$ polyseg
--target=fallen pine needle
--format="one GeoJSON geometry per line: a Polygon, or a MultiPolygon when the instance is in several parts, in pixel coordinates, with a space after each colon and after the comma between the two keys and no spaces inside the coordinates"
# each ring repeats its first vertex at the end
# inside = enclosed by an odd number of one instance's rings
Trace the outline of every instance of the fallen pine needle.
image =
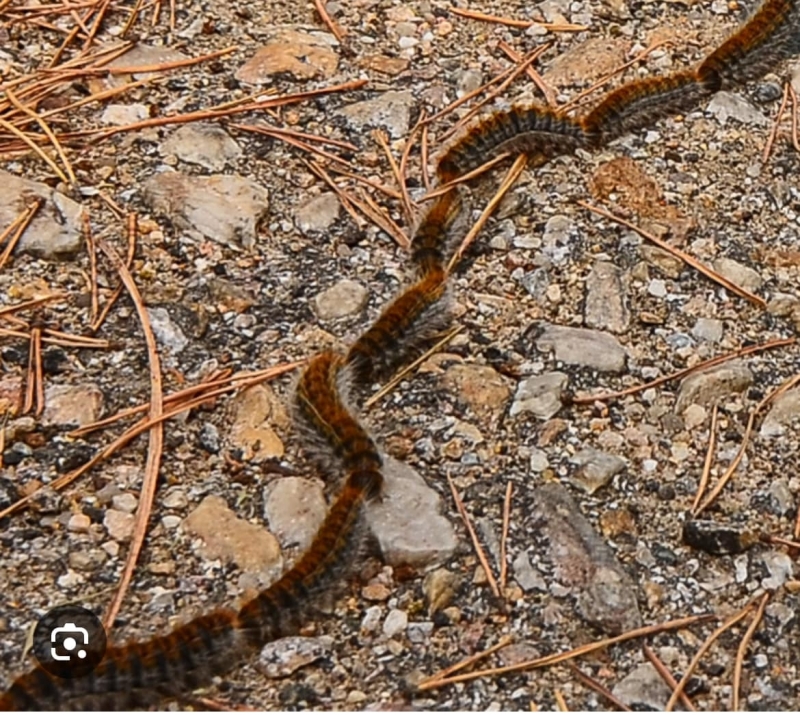
{"type": "Polygon", "coordinates": [[[509,479],[507,486],[504,502],[502,528],[500,550],[501,565],[500,570],[500,588],[505,589],[507,578],[507,572],[508,568],[507,561],[507,541],[510,523],[510,517],[511,501],[513,490],[513,482],[509,479]]]}
{"type": "MultiPolygon", "coordinates": [[[[671,673],[654,652],[648,645],[643,644],[643,652],[645,656],[650,662],[670,689],[674,691],[677,686],[677,682],[671,673]]],[[[680,697],[682,704],[690,711],[697,711],[686,692],[680,692],[680,697]]]]}
{"type": "Polygon", "coordinates": [[[630,707],[620,700],[609,690],[598,681],[583,671],[572,661],[568,661],[567,664],[574,675],[587,687],[596,692],[607,700],[613,705],[623,711],[631,711],[630,707]]]}
{"type": "Polygon", "coordinates": [[[538,26],[553,32],[578,32],[588,30],[588,26],[568,23],[550,23],[526,20],[518,20],[491,15],[476,11],[455,7],[450,7],[449,11],[456,15],[471,19],[505,25],[511,27],[526,29],[532,26],[538,26]]]}
{"type": "Polygon", "coordinates": [[[768,591],[763,594],[752,620],[740,643],[735,660],[733,678],[731,711],[738,711],[740,707],[741,676],[747,649],[754,634],[762,620],[765,608],[771,596],[771,592],[768,591]]]}
{"type": "Polygon", "coordinates": [[[502,638],[496,644],[481,652],[473,655],[437,673],[422,681],[419,685],[428,687],[435,683],[456,673],[476,663],[512,643],[513,641],[513,636],[507,635],[502,638]]]}
{"type": "Polygon", "coordinates": [[[569,712],[569,708],[561,691],[561,690],[556,688],[554,691],[554,698],[557,704],[558,710],[562,712],[569,712]]]}
{"type": "Polygon", "coordinates": [[[784,114],[789,98],[790,83],[787,81],[784,87],[784,91],[782,101],[779,108],[762,155],[762,163],[765,164],[768,162],[773,146],[778,134],[780,124],[784,114]]]}
{"type": "Polygon", "coordinates": [[[718,412],[718,404],[715,402],[712,409],[711,423],[709,431],[709,441],[705,460],[703,470],[697,492],[691,510],[693,514],[696,514],[699,505],[707,487],[709,480],[711,467],[713,462],[715,445],[716,445],[716,432],[718,412]]]}

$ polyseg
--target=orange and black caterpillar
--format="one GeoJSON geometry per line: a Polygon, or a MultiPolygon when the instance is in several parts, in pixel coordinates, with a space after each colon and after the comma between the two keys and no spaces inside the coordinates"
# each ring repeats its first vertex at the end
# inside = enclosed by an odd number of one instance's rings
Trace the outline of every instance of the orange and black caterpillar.
{"type": "Polygon", "coordinates": [[[334,586],[342,578],[359,547],[362,535],[359,524],[364,504],[379,495],[381,488],[380,456],[375,445],[341,402],[337,385],[345,361],[335,353],[324,353],[313,359],[303,374],[298,387],[298,401],[304,403],[314,415],[314,425],[340,457],[348,473],[343,487],[307,552],[282,577],[237,611],[223,609],[199,617],[164,635],[118,647],[110,647],[98,667],[86,676],[62,681],[38,667],[17,679],[6,693],[0,695],[0,710],[85,709],[93,710],[142,708],[207,684],[213,676],[229,671],[267,642],[296,632],[312,613],[315,597],[334,586]]]}

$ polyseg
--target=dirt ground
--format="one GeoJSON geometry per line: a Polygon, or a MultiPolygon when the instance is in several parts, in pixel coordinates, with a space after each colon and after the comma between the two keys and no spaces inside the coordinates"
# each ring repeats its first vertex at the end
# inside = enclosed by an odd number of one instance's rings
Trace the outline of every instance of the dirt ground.
{"type": "MultiPolygon", "coordinates": [[[[800,391],[774,392],[800,373],[800,351],[791,341],[800,325],[800,161],[787,113],[764,160],[786,82],[800,94],[800,65],[794,60],[752,85],[722,93],[683,117],[670,117],[591,154],[582,151],[521,174],[468,251],[452,279],[456,335],[361,414],[386,453],[414,469],[422,523],[375,526],[385,559],[373,548],[338,597],[292,642],[279,644],[173,708],[344,709],[607,709],[615,706],[566,663],[418,690],[423,679],[510,636],[510,645],[480,661],[477,668],[513,665],[644,627],[704,613],[713,619],[601,648],[573,663],[633,709],[665,707],[672,690],[649,664],[645,644],[679,681],[705,641],[727,618],[753,606],[704,653],[684,688],[696,709],[729,709],[736,691],[743,709],[800,709],[800,585],[795,550],[773,538],[796,541],[800,391]],[[786,343],[745,353],[711,371],[663,381],[610,400],[581,399],[643,385],[717,357],[784,339],[786,343]],[[712,278],[584,204],[612,211],[712,269],[712,278]],[[448,480],[461,498],[497,579],[504,558],[508,575],[496,596],[459,513],[448,480]],[[692,507],[705,470],[712,488],[735,464],[732,481],[695,517],[692,507]],[[429,539],[426,553],[402,551],[416,539],[429,539]],[[504,502],[511,484],[508,536],[503,540],[504,502]]],[[[327,3],[327,13],[343,35],[338,41],[310,2],[144,4],[87,2],[64,5],[0,0],[0,232],[41,192],[40,216],[0,271],[0,309],[58,293],[62,296],[14,314],[0,312],[0,410],[5,414],[0,511],[29,495],[29,503],[0,519],[0,689],[31,664],[24,654],[27,630],[47,609],[70,601],[104,614],[121,580],[142,495],[149,445],[146,432],[58,492],[51,485],[101,452],[143,413],[76,437],[70,430],[150,400],[151,365],[136,308],[125,290],[94,333],[93,282],[101,310],[120,281],[112,263],[98,248],[96,278],[79,211],[85,210],[94,240],[125,256],[130,213],[139,218],[131,273],[153,322],[166,396],[220,373],[285,366],[328,346],[347,346],[409,278],[406,247],[439,152],[476,100],[419,125],[509,68],[538,47],[548,46],[532,65],[548,94],[523,72],[491,98],[482,113],[521,101],[566,103],[626,64],[576,111],[624,81],[692,66],[714,47],[753,9],[734,2],[462,2],[370,0],[327,3]],[[34,388],[25,412],[31,347],[41,336],[42,411],[34,388]],[[64,146],[66,163],[12,98],[38,111],[64,146]],[[405,175],[413,216],[407,215],[388,151],[405,175]],[[304,92],[312,95],[238,113],[222,111],[304,92]],[[133,47],[106,67],[101,53],[124,42],[133,47]],[[464,16],[464,9],[519,21],[516,26],[464,16]],[[57,331],[107,342],[59,344],[57,331]],[[20,142],[27,132],[51,163],[20,142]]],[[[138,563],[114,624],[114,640],[145,638],[218,606],[236,604],[291,563],[319,521],[324,483],[304,456],[287,407],[297,370],[287,370],[246,394],[227,393],[165,422],[157,491],[138,563]]],[[[508,161],[469,185],[469,217],[475,221],[508,170],[508,161]]]]}

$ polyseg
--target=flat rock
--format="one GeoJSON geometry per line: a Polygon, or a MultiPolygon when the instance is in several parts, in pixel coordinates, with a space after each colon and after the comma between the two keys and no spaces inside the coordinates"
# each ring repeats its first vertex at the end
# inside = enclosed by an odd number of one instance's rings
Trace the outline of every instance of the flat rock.
{"type": "Polygon", "coordinates": [[[702,406],[710,406],[721,399],[738,392],[743,392],[753,383],[753,374],[744,362],[740,360],[734,360],[718,366],[687,376],[681,383],[675,409],[678,414],[682,413],[690,404],[698,404],[702,406]]]}
{"type": "Polygon", "coordinates": [[[100,119],[102,123],[114,126],[123,126],[141,121],[150,117],[150,109],[145,104],[110,104],[105,107],[100,119]]]}
{"type": "Polygon", "coordinates": [[[547,420],[555,416],[562,406],[562,394],[569,381],[568,375],[561,372],[550,372],[539,376],[529,377],[519,383],[510,411],[510,416],[528,412],[542,420],[547,420]]]}
{"type": "Polygon", "coordinates": [[[287,677],[299,669],[331,654],[333,640],[330,636],[314,637],[291,636],[279,639],[264,646],[260,652],[255,664],[258,671],[269,678],[274,679],[287,677]]]}
{"type": "Polygon", "coordinates": [[[446,560],[454,553],[457,543],[455,532],[448,519],[441,514],[441,498],[416,471],[405,464],[390,457],[384,457],[384,487],[381,499],[367,506],[367,521],[380,546],[386,563],[393,566],[405,564],[417,568],[423,568],[446,560]]]}
{"type": "Polygon", "coordinates": [[[630,317],[620,271],[614,264],[606,261],[598,261],[594,265],[590,274],[587,279],[587,290],[585,306],[585,323],[588,327],[618,333],[626,332],[630,322],[630,317]]]}
{"type": "Polygon", "coordinates": [[[472,364],[455,365],[447,369],[444,379],[449,388],[457,391],[460,398],[466,402],[477,416],[485,420],[497,420],[504,409],[510,396],[510,389],[505,378],[492,367],[472,364]]]}
{"type": "Polygon", "coordinates": [[[238,144],[226,131],[216,124],[196,122],[181,126],[170,134],[160,147],[162,155],[173,154],[184,162],[201,166],[212,171],[221,171],[230,163],[241,157],[242,151],[238,144]]]}
{"type": "Polygon", "coordinates": [[[714,260],[713,265],[714,269],[724,277],[740,287],[751,292],[756,291],[763,285],[763,280],[757,271],[734,260],[724,257],[714,260]]]}
{"type": "Polygon", "coordinates": [[[264,514],[271,532],[277,536],[283,548],[296,547],[303,551],[309,546],[326,515],[327,509],[322,487],[318,482],[298,477],[285,477],[271,482],[265,489],[265,503],[264,514]]]}
{"type": "Polygon", "coordinates": [[[103,394],[99,387],[93,384],[77,385],[51,385],[46,386],[45,395],[45,407],[42,417],[42,424],[49,426],[54,425],[70,425],[78,427],[98,421],[102,413],[104,398],[103,394]]]}
{"type": "Polygon", "coordinates": [[[546,541],[556,580],[570,589],[575,598],[578,615],[585,621],[611,635],[615,635],[641,626],[641,618],[638,606],[636,585],[617,560],[613,552],[595,531],[565,488],[560,483],[550,482],[536,489],[533,496],[535,505],[534,516],[546,541]]]}
{"type": "Polygon", "coordinates": [[[237,395],[232,401],[232,418],[228,438],[229,444],[240,451],[240,458],[245,461],[259,463],[268,459],[281,458],[285,451],[283,443],[273,427],[285,428],[288,424],[289,419],[282,404],[269,386],[261,384],[250,387],[237,395]]]}
{"type": "Polygon", "coordinates": [[[717,343],[721,340],[723,335],[724,325],[721,320],[708,318],[698,318],[692,330],[692,335],[701,340],[711,343],[717,343]]]}
{"type": "Polygon", "coordinates": [[[646,663],[636,668],[615,685],[612,691],[613,695],[634,710],[645,710],[664,711],[673,692],[652,664],[646,663]]]}
{"type": "Polygon", "coordinates": [[[206,497],[182,522],[183,529],[187,534],[200,540],[199,553],[204,559],[235,563],[242,571],[262,575],[272,575],[280,568],[281,562],[280,546],[276,538],[266,529],[238,517],[228,506],[222,497],[212,495],[206,497]]]}
{"type": "Polygon", "coordinates": [[[513,560],[512,567],[515,581],[525,592],[536,591],[547,592],[547,584],[543,576],[539,570],[531,564],[528,554],[523,551],[513,560]]]}
{"type": "Polygon", "coordinates": [[[746,125],[765,127],[770,126],[770,121],[764,113],[739,94],[726,91],[721,91],[716,93],[707,106],[707,111],[715,117],[721,125],[725,126],[730,119],[746,125]]]}
{"type": "Polygon", "coordinates": [[[602,487],[608,484],[614,476],[626,467],[626,461],[619,456],[587,447],[574,455],[570,459],[570,463],[578,467],[570,476],[570,481],[588,493],[593,494],[602,487]]]}
{"type": "Polygon", "coordinates": [[[325,192],[308,201],[295,210],[295,223],[302,233],[307,234],[325,231],[335,222],[339,215],[340,202],[337,196],[332,192],[325,192]]]}
{"type": "Polygon", "coordinates": [[[271,82],[274,75],[287,72],[296,79],[307,80],[316,77],[329,78],[335,73],[338,66],[338,57],[330,42],[333,38],[325,33],[308,33],[285,27],[275,29],[264,46],[250,59],[237,70],[235,76],[239,81],[249,84],[266,84],[271,82]]]}
{"type": "Polygon", "coordinates": [[[763,422],[760,431],[761,437],[772,437],[784,435],[792,422],[800,417],[800,388],[796,388],[786,392],[775,399],[769,412],[763,422]]]}
{"type": "Polygon", "coordinates": [[[155,338],[158,343],[162,348],[166,348],[174,355],[181,353],[187,346],[189,342],[180,326],[173,320],[168,310],[162,307],[147,307],[147,312],[155,338]]]}
{"type": "Polygon", "coordinates": [[[355,129],[360,130],[379,127],[387,129],[392,138],[396,139],[404,136],[409,127],[410,111],[415,104],[414,95],[409,91],[395,91],[391,90],[382,93],[375,98],[351,104],[341,109],[336,113],[346,118],[355,129]]]}
{"type": "Polygon", "coordinates": [[[266,217],[269,209],[268,191],[251,179],[233,175],[193,176],[179,172],[162,172],[151,177],[143,184],[143,199],[154,211],[169,217],[177,227],[205,238],[233,247],[251,248],[256,241],[258,224],[266,217]]]}
{"type": "Polygon", "coordinates": [[[571,365],[586,367],[602,372],[621,373],[626,367],[626,352],[617,339],[611,334],[596,330],[547,325],[536,341],[536,347],[543,351],[553,351],[556,360],[571,365]]]}
{"type": "Polygon", "coordinates": [[[123,512],[113,509],[108,509],[105,514],[103,523],[107,530],[110,537],[116,541],[123,542],[129,541],[133,533],[135,520],[135,516],[129,513],[123,512]]]}
{"type": "Polygon", "coordinates": [[[544,76],[546,82],[552,86],[558,87],[577,84],[583,86],[613,71],[626,61],[630,44],[628,40],[621,38],[612,39],[602,38],[590,38],[555,58],[544,76]]]}
{"type": "Polygon", "coordinates": [[[341,318],[359,313],[366,304],[368,296],[367,288],[358,282],[347,279],[343,279],[331,287],[315,296],[313,300],[314,309],[320,320],[329,320],[341,318]]]}
{"type": "Polygon", "coordinates": [[[0,194],[0,226],[7,227],[38,198],[43,199],[44,203],[20,238],[16,250],[47,259],[62,258],[76,254],[82,248],[84,241],[82,232],[83,210],[80,204],[43,183],[27,180],[5,171],[0,170],[0,184],[4,188],[0,194]]]}

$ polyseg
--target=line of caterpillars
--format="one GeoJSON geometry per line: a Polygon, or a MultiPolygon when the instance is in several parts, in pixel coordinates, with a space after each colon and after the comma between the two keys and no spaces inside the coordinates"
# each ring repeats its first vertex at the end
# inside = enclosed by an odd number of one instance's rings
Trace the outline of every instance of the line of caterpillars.
{"type": "MultiPolygon", "coordinates": [[[[414,282],[389,304],[374,324],[343,355],[329,350],[315,357],[301,375],[295,395],[297,417],[313,436],[309,451],[323,469],[335,468],[345,482],[310,547],[291,569],[238,611],[222,609],[195,619],[168,634],[108,649],[102,663],[88,676],[67,680],[57,679],[38,667],[18,678],[0,698],[0,709],[128,709],[152,705],[163,699],[192,691],[243,662],[269,641],[297,632],[312,612],[315,597],[339,583],[363,540],[363,505],[381,495],[381,456],[374,442],[347,405],[350,386],[366,387],[403,361],[448,322],[446,257],[452,248],[452,228],[461,208],[459,192],[454,186],[436,199],[416,230],[412,243],[412,261],[418,274],[414,282]]],[[[694,70],[632,82],[611,93],[585,116],[570,118],[543,106],[516,107],[478,122],[440,157],[436,173],[440,185],[447,185],[501,152],[525,152],[536,165],[579,148],[594,149],[670,114],[688,111],[723,87],[756,80],[777,63],[800,52],[800,0],[765,0],[748,21],[694,70]]]]}

